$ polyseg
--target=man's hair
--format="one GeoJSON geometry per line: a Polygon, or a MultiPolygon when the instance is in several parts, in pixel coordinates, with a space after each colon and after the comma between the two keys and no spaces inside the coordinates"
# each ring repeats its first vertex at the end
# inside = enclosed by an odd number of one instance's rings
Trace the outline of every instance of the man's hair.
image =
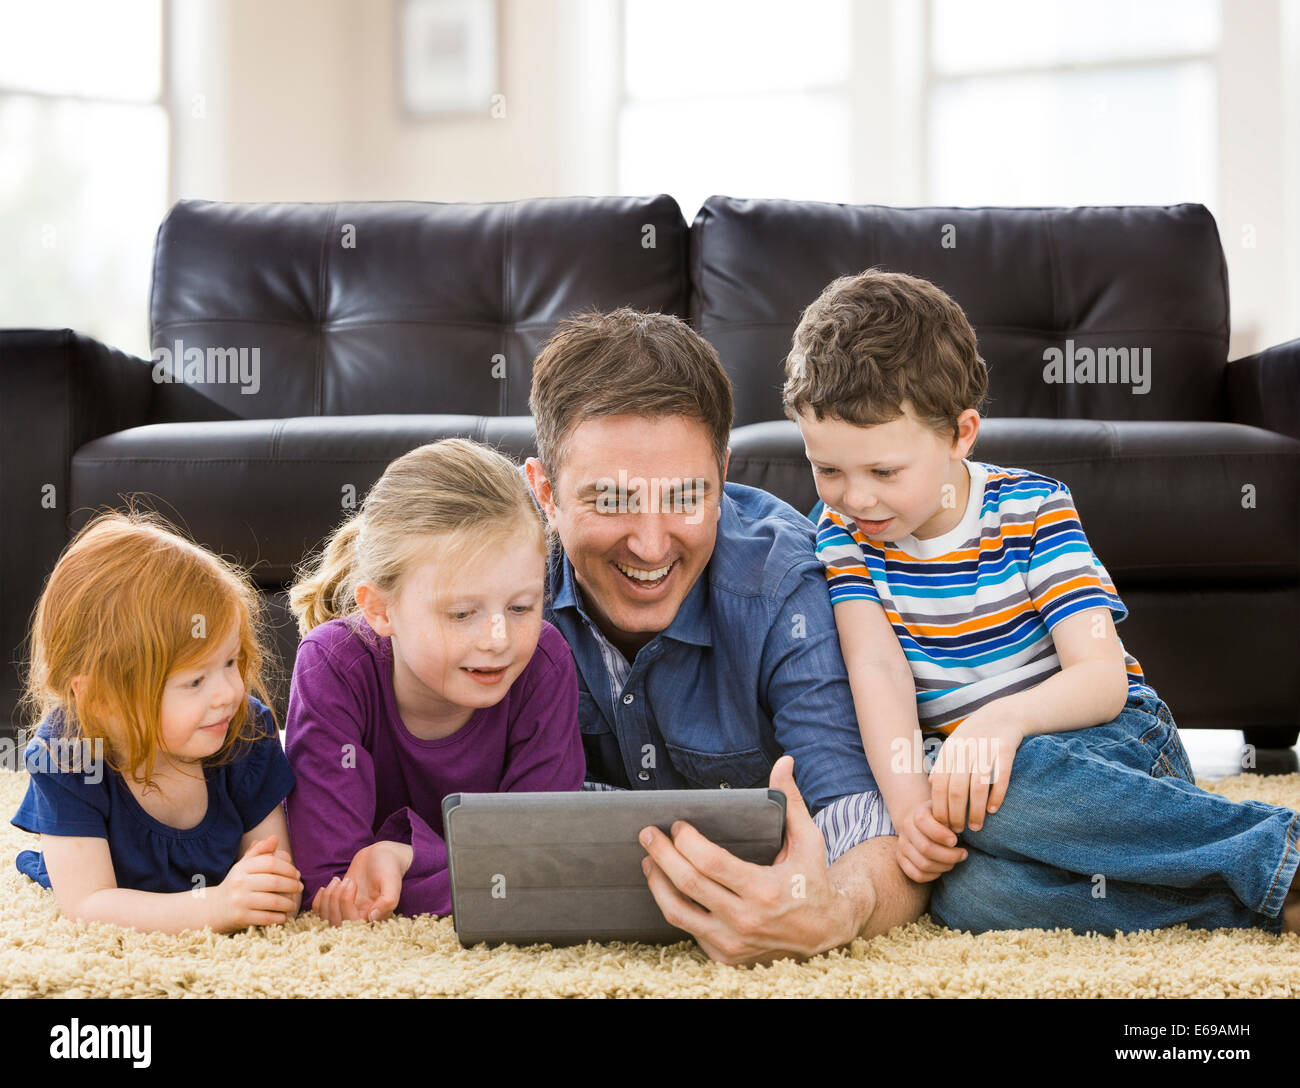
{"type": "Polygon", "coordinates": [[[586,419],[608,415],[679,416],[699,420],[708,432],[721,477],[734,415],[732,386],[714,348],[679,318],[661,313],[647,313],[624,307],[608,313],[585,312],[562,321],[534,362],[529,406],[534,422],[539,459],[553,486],[565,461],[571,432],[586,419]]]}
{"type": "Polygon", "coordinates": [[[828,416],[859,426],[877,425],[901,418],[906,400],[918,419],[946,439],[956,439],[958,415],[969,408],[979,410],[987,398],[988,370],[977,349],[976,336],[959,304],[931,282],[905,274],[872,269],[833,280],[804,312],[794,334],[782,394],[784,411],[791,420],[807,410],[819,421],[828,416]]]}

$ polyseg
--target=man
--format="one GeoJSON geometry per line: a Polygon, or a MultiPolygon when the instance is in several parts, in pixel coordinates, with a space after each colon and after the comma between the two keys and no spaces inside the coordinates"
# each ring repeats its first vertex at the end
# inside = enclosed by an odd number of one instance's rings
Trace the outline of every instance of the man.
{"type": "Polygon", "coordinates": [[[903,876],[895,860],[896,836],[864,754],[811,522],[764,491],[725,482],[733,408],[731,385],[713,348],[678,318],[622,309],[609,314],[586,314],[563,323],[535,362],[530,400],[539,454],[524,466],[534,494],[560,540],[549,567],[546,618],[563,632],[574,653],[579,679],[579,715],[591,788],[743,788],[769,784],[787,797],[786,843],[772,867],[744,863],[679,820],[666,835],[651,827],[642,832],[648,884],[667,921],[691,933],[714,960],[741,964],[810,956],[915,920],[925,908],[926,891],[903,876]]]}

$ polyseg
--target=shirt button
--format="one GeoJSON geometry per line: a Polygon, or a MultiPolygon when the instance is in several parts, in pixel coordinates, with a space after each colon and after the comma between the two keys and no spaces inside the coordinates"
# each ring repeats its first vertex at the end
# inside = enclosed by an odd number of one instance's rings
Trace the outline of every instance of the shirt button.
{"type": "Polygon", "coordinates": [[[626,705],[633,703],[634,699],[634,694],[628,693],[623,696],[622,702],[626,705]]]}
{"type": "Polygon", "coordinates": [[[726,781],[722,781],[718,784],[720,789],[730,789],[731,787],[730,783],[726,781]]]}
{"type": "Polygon", "coordinates": [[[649,781],[651,776],[647,770],[641,770],[638,774],[639,780],[644,781],[649,781]]]}

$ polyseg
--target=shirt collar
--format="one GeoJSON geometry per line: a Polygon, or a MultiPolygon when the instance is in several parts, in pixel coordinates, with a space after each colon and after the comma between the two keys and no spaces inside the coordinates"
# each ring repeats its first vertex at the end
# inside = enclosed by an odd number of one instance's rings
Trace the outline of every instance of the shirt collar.
{"type": "Polygon", "coordinates": [[[561,545],[551,555],[553,593],[552,600],[552,608],[557,611],[564,608],[574,608],[586,615],[577,597],[576,579],[566,552],[561,545]],[[558,577],[554,573],[558,565],[558,577]]]}

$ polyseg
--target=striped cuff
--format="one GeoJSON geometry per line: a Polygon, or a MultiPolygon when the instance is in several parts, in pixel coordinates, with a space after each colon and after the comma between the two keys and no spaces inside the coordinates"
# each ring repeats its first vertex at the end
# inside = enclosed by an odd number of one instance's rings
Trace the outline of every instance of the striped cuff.
{"type": "Polygon", "coordinates": [[[877,790],[840,797],[820,811],[812,818],[825,837],[827,864],[831,864],[850,849],[870,838],[897,834],[882,796],[877,790]]]}
{"type": "Polygon", "coordinates": [[[580,790],[597,792],[606,791],[616,791],[625,792],[624,788],[600,782],[592,781],[588,780],[583,782],[580,790]]]}

